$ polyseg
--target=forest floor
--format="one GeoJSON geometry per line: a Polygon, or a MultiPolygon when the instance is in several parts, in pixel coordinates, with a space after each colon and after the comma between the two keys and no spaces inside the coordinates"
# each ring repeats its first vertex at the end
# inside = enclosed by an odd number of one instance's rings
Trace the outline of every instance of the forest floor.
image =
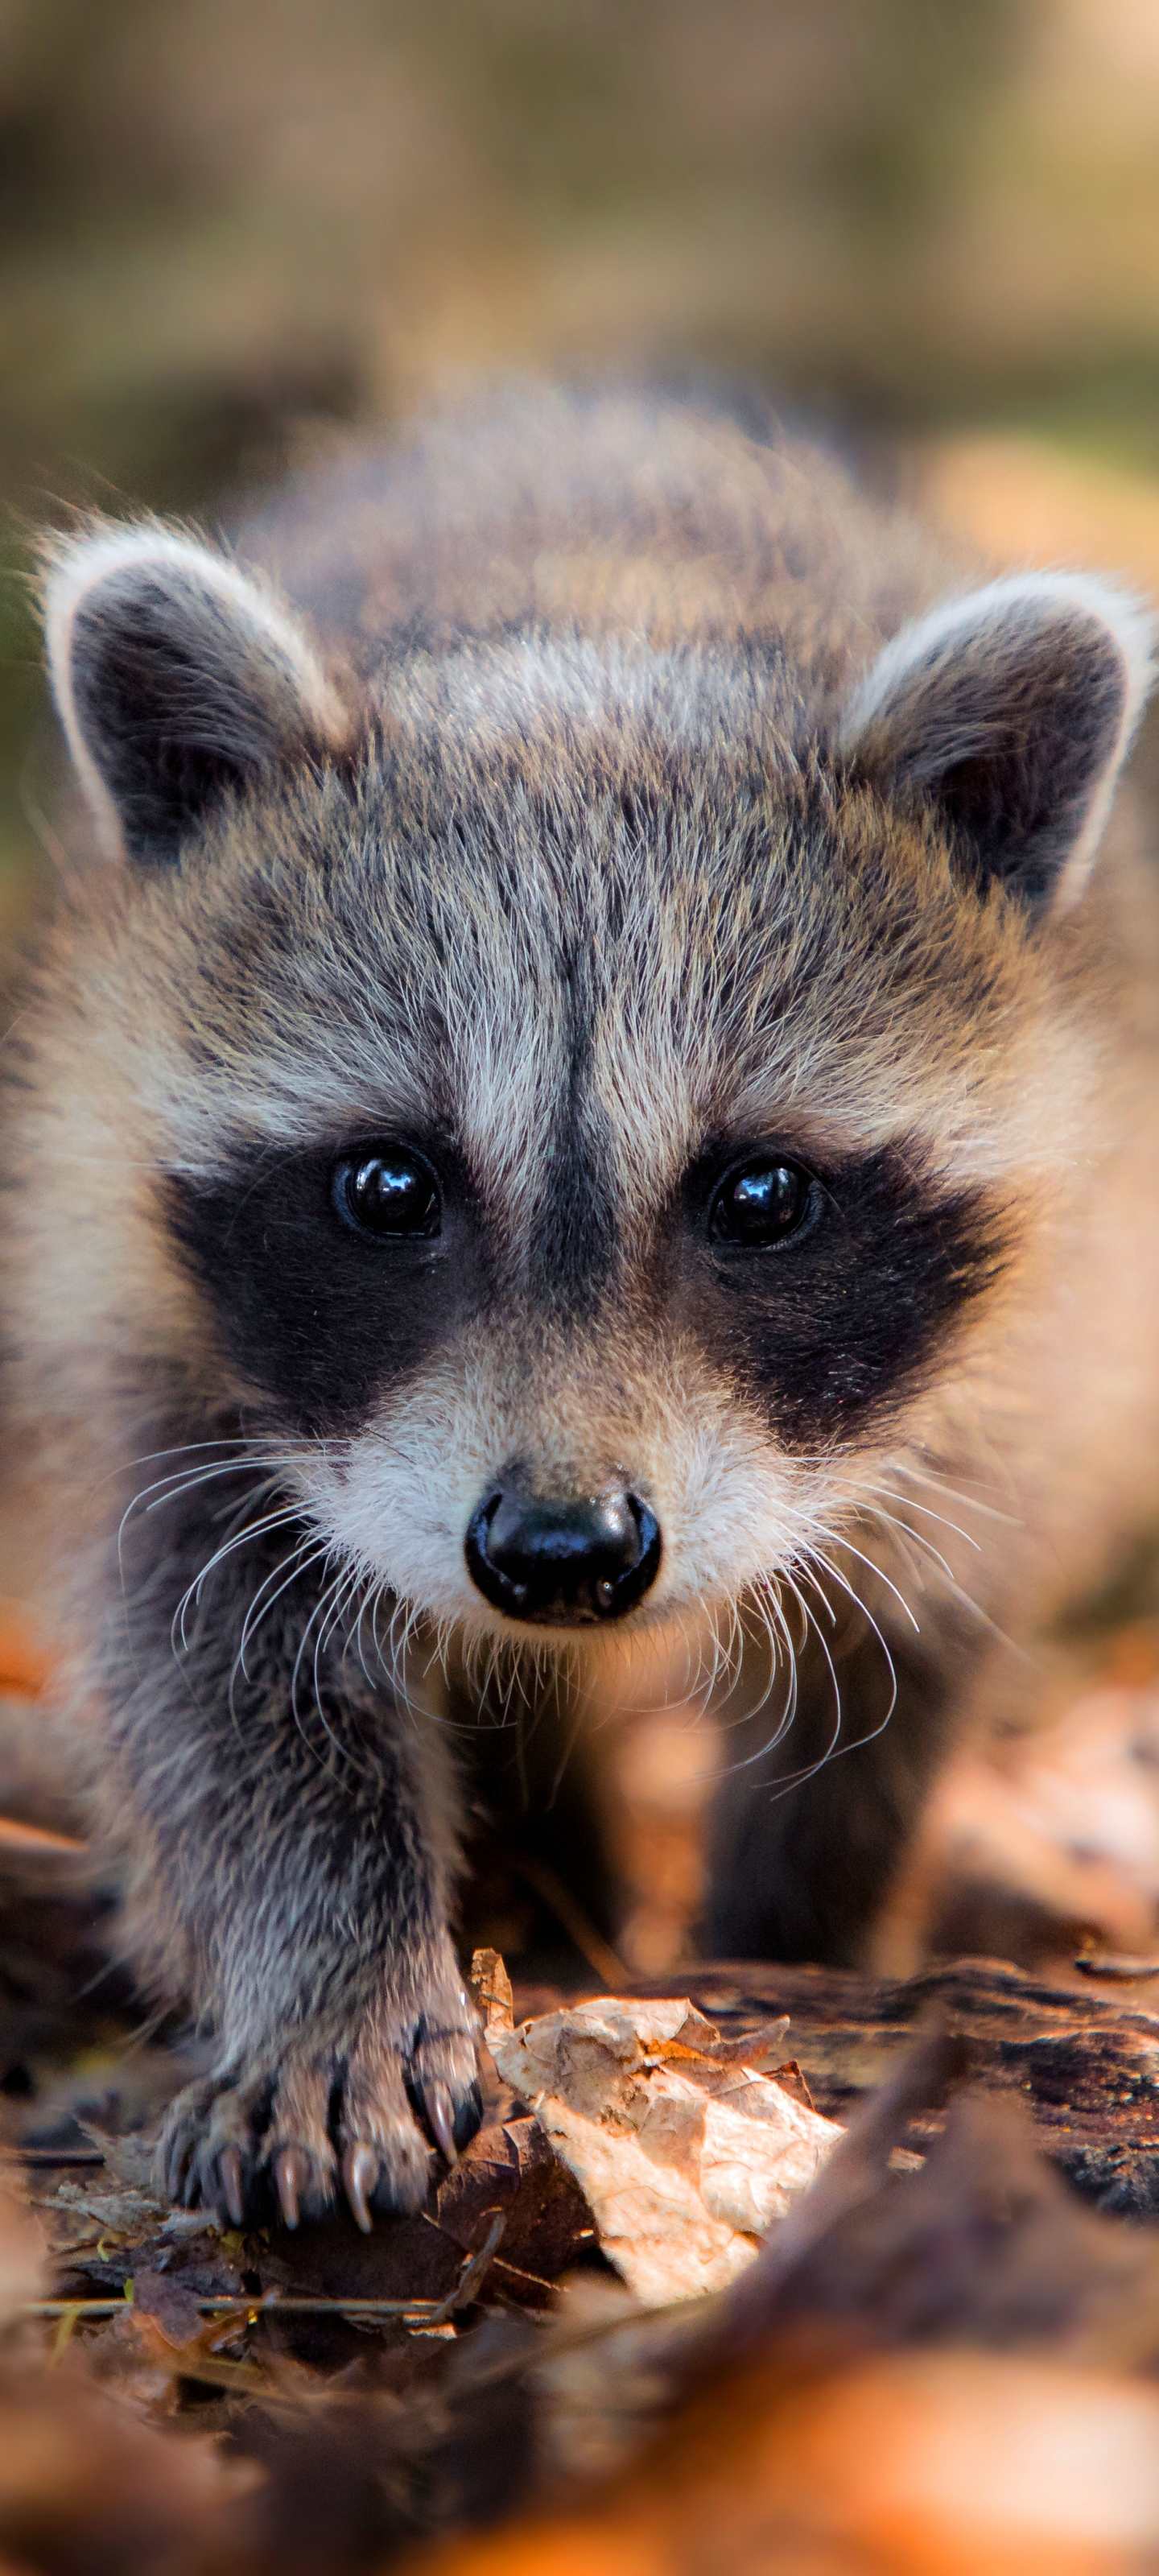
{"type": "MultiPolygon", "coordinates": [[[[1159,1956],[1127,1956],[1095,1915],[1076,1950],[1067,1875],[1085,1864],[1060,1848],[1054,1949],[1039,1959],[932,1958],[910,1975],[703,1962],[624,1981],[618,2006],[591,1973],[516,1980],[512,2022],[495,1953],[476,1968],[487,2035],[484,2126],[451,2172],[434,2155],[427,2207],[361,2234],[344,2211],[323,2224],[241,2230],[156,2199],[147,2140],[165,2100],[197,2065],[189,2040],[148,2020],[104,1951],[108,1903],[68,1839],[11,1817],[0,1832],[0,2574],[351,2576],[398,2566],[448,2575],[697,2576],[721,2568],[818,2576],[951,2576],[959,2569],[1120,2571],[1159,2561],[1159,1956]]],[[[1020,1780],[1014,1806],[1038,1853],[1037,1920],[1047,1923],[1048,1812],[1020,1780]]],[[[978,1857],[985,1820],[975,1786],[936,1847],[978,1857]]],[[[908,1932],[935,1862],[932,1844],[901,1912],[908,1932]]],[[[1119,1690],[1152,1687],[1119,1649],[1119,1690]]],[[[1011,1851],[990,1817],[987,1869],[1011,1851]]],[[[32,1667],[7,1674],[13,1694],[36,1689],[32,1667]]]]}

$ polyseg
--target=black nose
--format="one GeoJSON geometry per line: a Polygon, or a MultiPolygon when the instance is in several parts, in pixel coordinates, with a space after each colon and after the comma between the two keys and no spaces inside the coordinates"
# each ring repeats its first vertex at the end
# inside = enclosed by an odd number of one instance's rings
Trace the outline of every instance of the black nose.
{"type": "Polygon", "coordinates": [[[474,1583],[492,1605],[521,1622],[565,1626],[611,1621],[633,1608],[655,1579],[661,1556],[660,1530],[653,1514],[636,1496],[620,1491],[593,1497],[556,1500],[533,1496],[514,1482],[487,1495],[472,1517],[466,1537],[466,1560],[474,1583]]]}

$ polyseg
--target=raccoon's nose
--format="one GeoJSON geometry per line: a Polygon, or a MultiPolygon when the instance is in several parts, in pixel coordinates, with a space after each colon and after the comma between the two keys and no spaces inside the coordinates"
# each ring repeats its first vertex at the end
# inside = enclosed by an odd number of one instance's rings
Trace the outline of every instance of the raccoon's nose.
{"type": "Polygon", "coordinates": [[[660,1563],[661,1536],[654,1514],[635,1495],[619,1491],[584,1498],[550,1499],[529,1495],[514,1483],[489,1494],[477,1508],[468,1527],[465,1553],[472,1580],[490,1603],[517,1621],[569,1627],[613,1620],[632,1608],[654,1581],[660,1563]]]}

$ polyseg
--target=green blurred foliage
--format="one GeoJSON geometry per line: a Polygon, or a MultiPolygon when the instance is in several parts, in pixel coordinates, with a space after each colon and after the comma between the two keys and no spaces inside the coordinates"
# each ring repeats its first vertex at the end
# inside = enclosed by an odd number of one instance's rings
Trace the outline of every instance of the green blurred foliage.
{"type": "Polygon", "coordinates": [[[483,367],[701,369],[761,379],[808,413],[890,432],[978,419],[1025,419],[1159,463],[1159,12],[1149,0],[334,0],[0,0],[0,471],[10,503],[0,583],[0,858],[21,885],[34,863],[45,723],[26,579],[28,529],[77,505],[204,510],[275,470],[310,422],[390,417],[458,373],[483,367]]]}

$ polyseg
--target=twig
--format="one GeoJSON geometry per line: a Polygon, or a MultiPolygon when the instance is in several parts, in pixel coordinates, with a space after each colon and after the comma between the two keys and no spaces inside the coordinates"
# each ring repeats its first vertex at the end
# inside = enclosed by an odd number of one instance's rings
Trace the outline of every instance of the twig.
{"type": "Polygon", "coordinates": [[[48,2367],[53,2369],[63,2356],[71,2340],[77,2321],[77,2316],[75,2307],[59,2319],[48,2360],[48,2367]]]}
{"type": "MultiPolygon", "coordinates": [[[[421,2316],[424,2324],[449,2312],[447,2300],[396,2300],[344,2297],[284,2295],[276,2291],[253,2296],[231,2295],[195,2299],[199,2313],[207,2317],[236,2315],[246,2321],[255,2321],[260,2314],[347,2314],[363,2316],[421,2316]]],[[[34,2317],[57,2318],[75,2313],[79,2319],[114,2316],[132,2310],[133,2300],[122,2296],[112,2298],[35,2300],[18,2302],[7,2310],[3,2323],[34,2317]]]]}
{"type": "MultiPolygon", "coordinates": [[[[397,2299],[285,2294],[277,2290],[252,2296],[225,2294],[195,2298],[198,2313],[208,2318],[236,2318],[254,2324],[261,2315],[346,2316],[372,2320],[396,2316],[428,2326],[442,2324],[473,2302],[505,2232],[506,2218],[499,2213],[492,2221],[482,2245],[464,2261],[452,2290],[441,2299],[397,2299]]],[[[68,2320],[68,2334],[75,2323],[132,2312],[133,2298],[124,2295],[111,2298],[75,2299],[37,2299],[20,2302],[8,2309],[0,2324],[32,2318],[68,2320]]]]}
{"type": "Polygon", "coordinates": [[[471,2304],[491,2264],[506,2227],[506,2216],[499,2212],[493,2219],[483,2243],[467,2261],[452,2292],[437,2307],[427,2323],[442,2324],[457,2311],[471,2304]]]}
{"type": "Polygon", "coordinates": [[[107,2160],[101,2152],[90,2150],[55,2150],[47,2148],[22,2148],[11,2154],[0,2154],[0,2171],[4,2165],[13,2164],[21,2168],[86,2167],[103,2167],[107,2160]]]}
{"type": "Polygon", "coordinates": [[[512,1866],[547,1906],[595,1973],[612,1992],[622,1992],[631,1981],[630,1971],[598,1930],[579,1901],[552,1866],[538,1857],[516,1852],[512,1857],[512,1866]]]}
{"type": "Polygon", "coordinates": [[[0,1850],[37,1857],[78,1859],[88,1857],[88,1846],[76,1838],[0,1815],[0,1850]]]}

